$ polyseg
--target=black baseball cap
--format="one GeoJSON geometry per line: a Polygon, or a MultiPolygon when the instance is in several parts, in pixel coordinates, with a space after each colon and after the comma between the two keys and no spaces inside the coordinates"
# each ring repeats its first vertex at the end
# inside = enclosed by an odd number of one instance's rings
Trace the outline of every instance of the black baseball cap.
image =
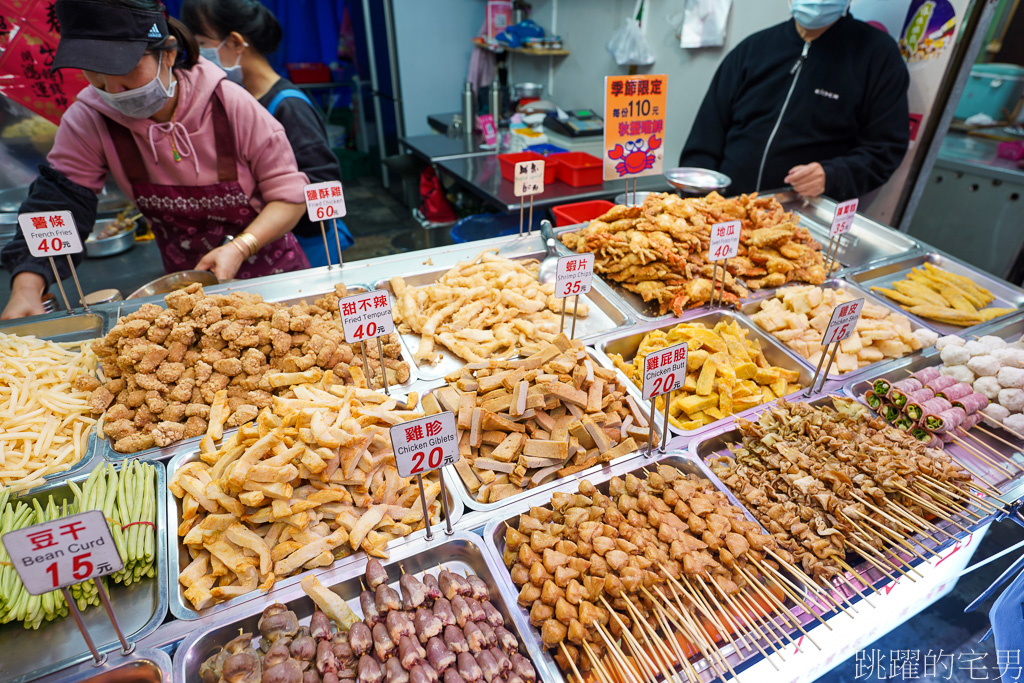
{"type": "Polygon", "coordinates": [[[148,48],[164,42],[169,35],[167,20],[162,12],[144,11],[92,0],[57,0],[55,7],[61,35],[52,67],[54,71],[64,68],[78,68],[109,75],[124,75],[135,68],[148,48]]]}

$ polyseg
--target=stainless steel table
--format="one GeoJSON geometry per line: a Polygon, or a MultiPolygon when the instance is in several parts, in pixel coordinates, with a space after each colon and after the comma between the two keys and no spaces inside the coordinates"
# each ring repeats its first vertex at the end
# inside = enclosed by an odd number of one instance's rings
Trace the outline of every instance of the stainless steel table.
{"type": "MultiPolygon", "coordinates": [[[[514,195],[513,184],[501,177],[497,156],[493,154],[485,156],[452,158],[438,162],[437,167],[451,177],[459,184],[500,210],[510,213],[519,209],[521,199],[514,195]]],[[[626,180],[606,182],[600,185],[573,187],[558,181],[546,185],[544,193],[534,197],[534,208],[544,208],[561,204],[603,198],[611,198],[626,191],[626,180]]],[[[641,177],[637,181],[637,191],[671,191],[670,187],[662,175],[641,177]]]]}
{"type": "Polygon", "coordinates": [[[460,135],[454,138],[441,134],[425,134],[416,136],[398,137],[399,143],[416,157],[431,164],[448,159],[470,156],[478,156],[493,155],[495,151],[481,149],[480,145],[484,142],[482,136],[474,133],[470,136],[460,135]]]}

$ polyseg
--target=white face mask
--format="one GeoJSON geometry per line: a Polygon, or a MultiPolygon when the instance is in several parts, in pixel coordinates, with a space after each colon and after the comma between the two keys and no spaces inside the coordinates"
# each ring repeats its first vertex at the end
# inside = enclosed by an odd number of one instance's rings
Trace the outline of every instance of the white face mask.
{"type": "Polygon", "coordinates": [[[163,59],[158,56],[158,71],[156,76],[152,81],[141,87],[116,93],[109,93],[93,86],[105,102],[125,116],[134,119],[142,119],[149,118],[161,109],[174,95],[177,83],[172,70],[169,75],[171,84],[166,88],[160,80],[160,74],[162,70],[163,59]]]}
{"type": "Polygon", "coordinates": [[[791,11],[794,18],[804,28],[813,30],[824,28],[841,18],[846,12],[851,0],[791,0],[791,11]]]}
{"type": "MultiPolygon", "coordinates": [[[[228,80],[237,83],[242,83],[241,58],[240,54],[236,62],[233,66],[226,66],[222,62],[219,55],[219,50],[227,43],[227,37],[216,47],[201,47],[200,52],[202,56],[216,64],[226,72],[228,80]]],[[[248,43],[243,43],[243,47],[248,47],[248,43]]]]}

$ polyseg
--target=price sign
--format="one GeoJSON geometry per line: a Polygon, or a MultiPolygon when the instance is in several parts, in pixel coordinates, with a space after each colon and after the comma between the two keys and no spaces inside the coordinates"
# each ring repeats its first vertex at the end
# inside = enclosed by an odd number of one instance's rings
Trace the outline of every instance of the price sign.
{"type": "Polygon", "coordinates": [[[583,253],[558,258],[556,269],[555,298],[563,298],[587,294],[592,288],[594,262],[595,256],[591,253],[583,253]]]}
{"type": "Polygon", "coordinates": [[[339,306],[345,338],[348,343],[354,343],[395,332],[389,294],[386,290],[376,290],[343,298],[339,302],[339,306]]]}
{"type": "Polygon", "coordinates": [[[18,219],[19,225],[28,245],[31,254],[36,257],[51,257],[78,253],[84,250],[71,211],[56,211],[24,214],[19,214],[18,219]]]}
{"type": "Polygon", "coordinates": [[[862,311],[865,299],[861,298],[835,307],[829,323],[822,340],[822,346],[827,346],[833,343],[842,341],[851,336],[854,332],[862,311]]]}
{"type": "Polygon", "coordinates": [[[661,174],[663,166],[663,135],[667,101],[667,75],[662,75],[606,76],[604,131],[603,179],[609,180],[661,174]]]}
{"type": "Polygon", "coordinates": [[[307,209],[307,213],[310,220],[315,222],[339,218],[345,216],[347,212],[341,184],[339,180],[305,185],[304,193],[307,209]]]}
{"type": "Polygon", "coordinates": [[[544,192],[544,178],[545,162],[541,160],[535,160],[533,161],[520,162],[515,165],[514,188],[514,194],[518,197],[540,194],[544,192]]]}
{"type": "Polygon", "coordinates": [[[400,476],[408,478],[417,475],[421,475],[459,461],[460,457],[455,414],[451,412],[445,412],[429,416],[410,421],[391,427],[390,432],[397,468],[400,476]]]}
{"type": "Polygon", "coordinates": [[[741,220],[733,220],[712,225],[708,261],[718,261],[733,258],[738,255],[738,249],[740,236],[741,220]]]}
{"type": "Polygon", "coordinates": [[[859,201],[858,199],[851,199],[837,205],[832,221],[830,231],[830,238],[843,234],[849,231],[854,220],[859,201]]]}
{"type": "Polygon", "coordinates": [[[38,595],[119,571],[123,564],[102,511],[94,510],[6,533],[1,539],[19,576],[29,594],[38,595]]]}
{"type": "Polygon", "coordinates": [[[497,142],[497,132],[494,121],[494,116],[491,114],[477,116],[480,124],[483,137],[486,145],[491,146],[495,145],[497,142]]]}
{"type": "Polygon", "coordinates": [[[684,342],[658,351],[651,352],[644,358],[643,400],[647,401],[664,394],[680,389],[686,381],[687,372],[688,344],[684,342]]]}

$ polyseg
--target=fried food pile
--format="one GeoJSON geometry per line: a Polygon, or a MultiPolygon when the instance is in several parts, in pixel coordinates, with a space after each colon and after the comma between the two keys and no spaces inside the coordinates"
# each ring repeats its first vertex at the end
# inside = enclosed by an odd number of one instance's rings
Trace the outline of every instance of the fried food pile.
{"type": "MultiPolygon", "coordinates": [[[[645,469],[645,480],[631,474],[611,479],[604,494],[586,480],[580,482],[578,494],[554,493],[550,508],[535,507],[519,517],[516,526],[506,526],[503,559],[519,592],[518,603],[530,611],[530,622],[539,629],[544,646],[556,649],[555,657],[564,670],[570,670],[562,646],[580,669],[587,672],[608,650],[597,629],[606,626],[617,640],[625,626],[641,641],[647,624],[659,625],[656,603],[672,605],[666,595],[693,604],[689,594],[678,595],[679,582],[703,584],[714,602],[751,591],[750,583],[770,561],[764,555],[769,549],[788,562],[790,555],[707,481],[663,464],[645,469]]],[[[683,634],[692,643],[707,637],[695,623],[692,631],[664,633],[661,637],[670,641],[683,634]]],[[[759,584],[754,595],[764,589],[759,584]]]]}
{"type": "MultiPolygon", "coordinates": [[[[749,330],[728,319],[719,321],[710,331],[704,323],[681,323],[668,331],[656,330],[645,335],[632,362],[627,364],[620,354],[609,354],[610,359],[638,387],[642,387],[646,355],[685,341],[688,345],[687,378],[683,388],[675,393],[669,408],[669,419],[674,426],[685,431],[694,430],[733,414],[759,405],[800,389],[799,372],[771,365],[765,357],[757,340],[747,340],[749,330]]],[[[663,412],[667,396],[661,396],[656,401],[657,408],[663,412]]]]}
{"type": "MultiPolygon", "coordinates": [[[[393,314],[401,333],[417,333],[421,338],[415,357],[415,363],[438,363],[442,357],[435,347],[439,344],[467,362],[480,362],[493,358],[531,355],[546,342],[552,341],[559,333],[561,300],[554,297],[554,284],[540,284],[537,279],[539,264],[536,260],[511,260],[497,255],[495,250],[482,253],[472,261],[462,262],[441,276],[435,283],[419,287],[409,286],[400,275],[392,278],[390,284],[395,296],[393,314]]],[[[586,317],[590,308],[581,301],[578,311],[579,317],[586,317]]]]}
{"type": "Polygon", "coordinates": [[[430,413],[429,403],[435,396],[440,406],[458,416],[460,460],[455,466],[467,488],[483,503],[495,502],[551,480],[563,477],[633,452],[649,440],[649,423],[614,372],[594,364],[580,340],[569,340],[562,334],[527,358],[489,362],[486,367],[463,369],[446,377],[449,385],[424,398],[425,410],[430,413]]]}
{"type": "MultiPolygon", "coordinates": [[[[424,517],[416,481],[398,476],[388,430],[395,424],[422,416],[419,411],[397,411],[395,400],[367,389],[336,383],[321,382],[320,386],[298,385],[285,397],[274,397],[272,409],[264,409],[255,422],[247,423],[217,449],[204,438],[198,460],[182,466],[169,481],[170,492],[181,501],[178,533],[193,560],[178,575],[186,596],[197,610],[257,589],[268,591],[277,580],[307,569],[332,565],[335,559],[360,551],[386,558],[386,543],[424,527],[424,517]]],[[[438,520],[440,486],[435,473],[423,478],[431,520],[438,520]]]]}
{"type": "Polygon", "coordinates": [[[750,295],[748,290],[776,287],[792,282],[823,283],[826,275],[820,246],[792,213],[786,212],[774,197],[745,195],[728,200],[714,191],[705,197],[683,199],[673,194],[651,193],[641,206],[617,206],[582,230],[563,234],[561,238],[565,245],[576,252],[592,252],[596,255],[595,272],[658,305],[661,314],[675,313],[710,302],[714,264],[707,261],[711,227],[714,223],[737,219],[742,221],[739,254],[727,263],[726,288],[722,299],[734,304],[750,295]]]}
{"type": "Polygon", "coordinates": [[[950,325],[965,327],[976,325],[1013,312],[1018,309],[1010,308],[986,307],[996,299],[990,291],[976,284],[969,278],[951,273],[926,262],[922,268],[914,268],[904,279],[893,282],[891,288],[873,286],[870,290],[878,292],[900,304],[902,308],[919,317],[950,325]]]}
{"type": "MultiPolygon", "coordinates": [[[[104,434],[114,442],[114,451],[131,453],[206,434],[219,440],[224,426],[234,427],[256,418],[260,409],[271,407],[273,395],[293,384],[318,381],[325,371],[357,387],[381,386],[376,344],[366,345],[373,378],[368,380],[358,346],[345,343],[337,303],[346,292],[344,284],[312,304],[288,305],[264,302],[259,295],[244,292],[207,296],[197,283],[165,296],[166,308],[146,303],[137,311],[121,318],[104,339],[91,345],[101,362],[106,383],[92,391],[90,403],[93,414],[104,414],[104,434]]],[[[401,359],[401,345],[395,334],[383,345],[389,382],[402,383],[410,377],[409,365],[401,359]]]]}
{"type": "MultiPolygon", "coordinates": [[[[771,298],[760,302],[758,311],[749,316],[754,322],[816,366],[824,349],[820,344],[836,305],[855,300],[856,296],[843,289],[825,289],[814,286],[796,286],[782,289],[771,298]]],[[[835,367],[840,375],[888,358],[898,358],[932,344],[939,338],[937,334],[922,327],[912,331],[910,319],[885,307],[865,301],[860,318],[852,335],[841,342],[835,358],[835,367]]]]}
{"type": "Polygon", "coordinates": [[[826,581],[843,572],[840,562],[855,554],[873,554],[871,549],[881,551],[893,543],[891,537],[878,535],[879,525],[904,538],[908,532],[892,518],[924,520],[931,512],[927,505],[939,499],[934,486],[923,475],[967,496],[973,495],[965,485],[972,477],[942,450],[928,448],[910,435],[886,424],[857,401],[832,397],[833,407],[817,408],[804,403],[791,404],[783,400],[761,414],[756,422],[736,420],[744,440],[729,447],[733,457],[714,456],[712,469],[782,545],[795,555],[805,572],[818,581],[826,581]],[[884,515],[877,510],[894,508],[905,511],[910,517],[899,513],[884,515]],[[864,518],[873,520],[868,528],[864,518]]]}
{"type": "Polygon", "coordinates": [[[518,638],[504,627],[504,617],[490,601],[490,588],[476,575],[461,576],[442,569],[436,577],[425,573],[421,580],[405,572],[394,589],[383,566],[372,558],[366,567],[364,589],[359,599],[363,614],[360,619],[340,596],[311,576],[303,581],[303,589],[317,604],[307,625],[300,625],[297,614],[278,602],[265,609],[257,625],[262,637],[256,646],[251,633],[243,633],[208,658],[199,669],[204,682],[230,681],[239,683],[238,673],[252,674],[240,683],[301,683],[312,681],[357,681],[361,683],[456,683],[534,683],[537,675],[531,663],[519,651],[518,638]]]}

